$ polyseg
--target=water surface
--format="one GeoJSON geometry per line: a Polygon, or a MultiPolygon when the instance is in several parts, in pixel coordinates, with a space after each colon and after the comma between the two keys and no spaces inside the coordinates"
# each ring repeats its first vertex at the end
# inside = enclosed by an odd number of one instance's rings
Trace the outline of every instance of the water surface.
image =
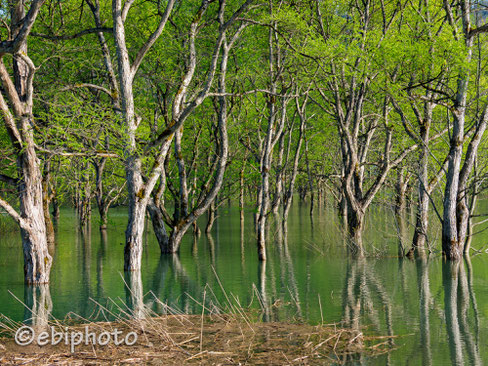
{"type": "MultiPolygon", "coordinates": [[[[456,365],[488,363],[488,260],[484,253],[455,265],[444,263],[436,252],[429,259],[403,260],[396,258],[399,228],[389,210],[373,208],[368,220],[365,242],[371,257],[355,260],[348,256],[346,245],[339,232],[339,221],[330,207],[318,209],[311,219],[307,205],[295,204],[291,213],[286,234],[271,224],[268,245],[268,262],[264,265],[258,263],[255,242],[252,213],[248,212],[242,227],[237,210],[223,206],[210,236],[203,235],[196,241],[192,235],[186,235],[178,256],[160,256],[156,240],[149,227],[145,240],[141,276],[127,276],[123,274],[123,248],[126,213],[124,209],[111,209],[109,228],[104,236],[100,232],[94,215],[91,232],[79,232],[74,211],[64,209],[59,224],[50,285],[48,289],[36,291],[24,288],[22,251],[18,231],[3,233],[0,238],[0,313],[20,322],[32,315],[21,302],[31,306],[35,301],[42,300],[50,315],[56,318],[63,318],[72,314],[91,319],[110,318],[110,313],[101,313],[98,303],[113,311],[128,309],[137,313],[142,304],[156,312],[175,311],[199,314],[204,291],[208,308],[225,309],[230,302],[252,307],[264,321],[306,321],[314,324],[340,322],[351,327],[364,327],[366,334],[397,335],[394,344],[399,348],[389,354],[372,360],[358,359],[358,363],[385,365],[456,365]]],[[[479,235],[473,245],[481,248],[485,236],[479,235]]],[[[434,239],[440,232],[434,226],[431,235],[434,239]]]]}

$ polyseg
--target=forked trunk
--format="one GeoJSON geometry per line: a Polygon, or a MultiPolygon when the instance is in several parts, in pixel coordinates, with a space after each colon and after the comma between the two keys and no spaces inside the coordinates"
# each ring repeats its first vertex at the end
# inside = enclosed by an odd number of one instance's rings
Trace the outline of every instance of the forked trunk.
{"type": "Polygon", "coordinates": [[[159,207],[156,206],[154,202],[150,202],[147,207],[148,211],[150,215],[153,226],[153,229],[159,244],[162,253],[168,245],[169,240],[164,221],[162,213],[159,207]]]}
{"type": "Polygon", "coordinates": [[[161,253],[166,254],[173,254],[178,252],[181,242],[185,232],[176,228],[175,227],[172,231],[167,244],[165,247],[161,247],[161,253]]]}

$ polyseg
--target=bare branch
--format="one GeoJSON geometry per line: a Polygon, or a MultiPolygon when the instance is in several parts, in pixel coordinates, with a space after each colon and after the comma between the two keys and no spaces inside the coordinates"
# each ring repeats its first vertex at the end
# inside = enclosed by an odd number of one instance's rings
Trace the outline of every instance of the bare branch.
{"type": "Polygon", "coordinates": [[[19,225],[23,228],[27,227],[25,222],[17,211],[7,202],[1,198],[0,199],[0,208],[3,208],[19,225]]]}
{"type": "Polygon", "coordinates": [[[124,4],[121,15],[122,19],[122,22],[125,22],[129,11],[134,1],[135,0],[126,0],[126,1],[124,4]]]}
{"type": "MultiPolygon", "coordinates": [[[[131,67],[132,78],[135,75],[144,57],[159,37],[161,34],[166,24],[175,2],[175,0],[169,0],[165,11],[161,18],[161,19],[157,28],[151,35],[144,45],[140,49],[137,54],[131,67]]],[[[133,0],[129,0],[124,4],[124,8],[122,12],[122,20],[125,21],[125,19],[124,12],[133,0]]]]}
{"type": "Polygon", "coordinates": [[[35,33],[31,33],[31,36],[36,37],[42,38],[55,41],[66,40],[70,40],[78,38],[84,36],[88,34],[98,33],[101,32],[110,33],[114,32],[112,28],[104,27],[94,27],[96,28],[92,28],[86,29],[77,33],[69,35],[52,35],[35,33]]]}
{"type": "Polygon", "coordinates": [[[82,152],[59,151],[51,150],[36,145],[36,149],[40,152],[45,153],[52,155],[68,157],[76,156],[85,157],[99,157],[116,158],[120,158],[117,154],[104,151],[82,152]]]}
{"type": "Polygon", "coordinates": [[[78,88],[88,88],[97,90],[101,91],[106,94],[113,98],[113,95],[111,91],[104,87],[95,84],[87,83],[81,83],[79,84],[69,85],[61,89],[62,91],[71,90],[78,88]]]}

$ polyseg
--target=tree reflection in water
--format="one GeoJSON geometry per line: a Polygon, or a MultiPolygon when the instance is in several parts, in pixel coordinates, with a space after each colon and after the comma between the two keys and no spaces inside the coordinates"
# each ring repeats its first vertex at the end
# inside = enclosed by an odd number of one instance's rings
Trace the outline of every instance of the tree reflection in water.
{"type": "Polygon", "coordinates": [[[47,329],[53,308],[49,285],[45,284],[35,286],[24,286],[24,302],[25,306],[24,313],[24,323],[32,327],[37,335],[38,334],[47,329]]]}
{"type": "MultiPolygon", "coordinates": [[[[468,360],[470,365],[478,365],[482,364],[479,352],[479,347],[478,338],[472,335],[468,321],[468,311],[471,303],[474,309],[477,309],[474,293],[470,286],[463,261],[453,262],[447,261],[442,264],[443,285],[444,291],[445,319],[452,365],[466,365],[468,360]]],[[[477,311],[475,311],[475,319],[477,319],[477,311]]]]}

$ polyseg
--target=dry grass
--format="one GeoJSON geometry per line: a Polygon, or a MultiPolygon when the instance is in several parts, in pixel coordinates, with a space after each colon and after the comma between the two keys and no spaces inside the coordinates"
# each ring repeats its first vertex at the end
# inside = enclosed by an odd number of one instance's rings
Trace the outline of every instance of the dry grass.
{"type": "Polygon", "coordinates": [[[77,346],[74,353],[70,353],[70,346],[63,343],[41,347],[36,345],[18,346],[14,341],[13,336],[22,323],[0,317],[0,364],[17,365],[126,365],[130,364],[145,365],[171,365],[194,364],[217,365],[274,365],[343,364],[358,357],[369,356],[374,357],[393,350],[393,337],[367,337],[359,330],[342,328],[334,324],[313,326],[305,323],[279,322],[263,322],[258,319],[268,310],[262,297],[256,292],[261,308],[258,312],[242,308],[235,297],[224,292],[227,303],[219,309],[209,298],[207,291],[212,295],[211,289],[205,288],[202,304],[195,300],[202,308],[201,315],[188,315],[169,307],[154,296],[154,300],[166,315],[161,316],[152,311],[136,296],[134,302],[140,305],[130,309],[119,305],[115,312],[97,303],[101,313],[110,315],[115,321],[92,322],[79,317],[62,320],[44,319],[33,313],[32,321],[38,326],[37,333],[50,326],[58,330],[83,331],[87,325],[90,331],[98,334],[116,329],[125,334],[131,331],[138,333],[138,340],[133,346],[109,344],[105,346],[81,345],[77,346]]]}
{"type": "MultiPolygon", "coordinates": [[[[124,332],[135,331],[138,335],[138,342],[133,346],[116,346],[112,343],[105,346],[78,346],[73,354],[65,344],[41,347],[34,345],[23,347],[16,345],[12,338],[5,337],[0,340],[0,364],[23,365],[117,365],[130,364],[153,365],[175,365],[199,363],[221,365],[247,364],[268,365],[303,364],[321,364],[342,363],[360,353],[375,356],[391,350],[391,338],[375,337],[366,338],[361,332],[337,327],[333,325],[323,326],[277,322],[264,323],[260,322],[250,324],[228,315],[167,315],[136,320],[127,320],[123,322],[95,322],[89,323],[90,330],[95,332],[110,331],[116,328],[124,332]]],[[[69,330],[83,329],[84,325],[72,325],[69,330]]]]}

